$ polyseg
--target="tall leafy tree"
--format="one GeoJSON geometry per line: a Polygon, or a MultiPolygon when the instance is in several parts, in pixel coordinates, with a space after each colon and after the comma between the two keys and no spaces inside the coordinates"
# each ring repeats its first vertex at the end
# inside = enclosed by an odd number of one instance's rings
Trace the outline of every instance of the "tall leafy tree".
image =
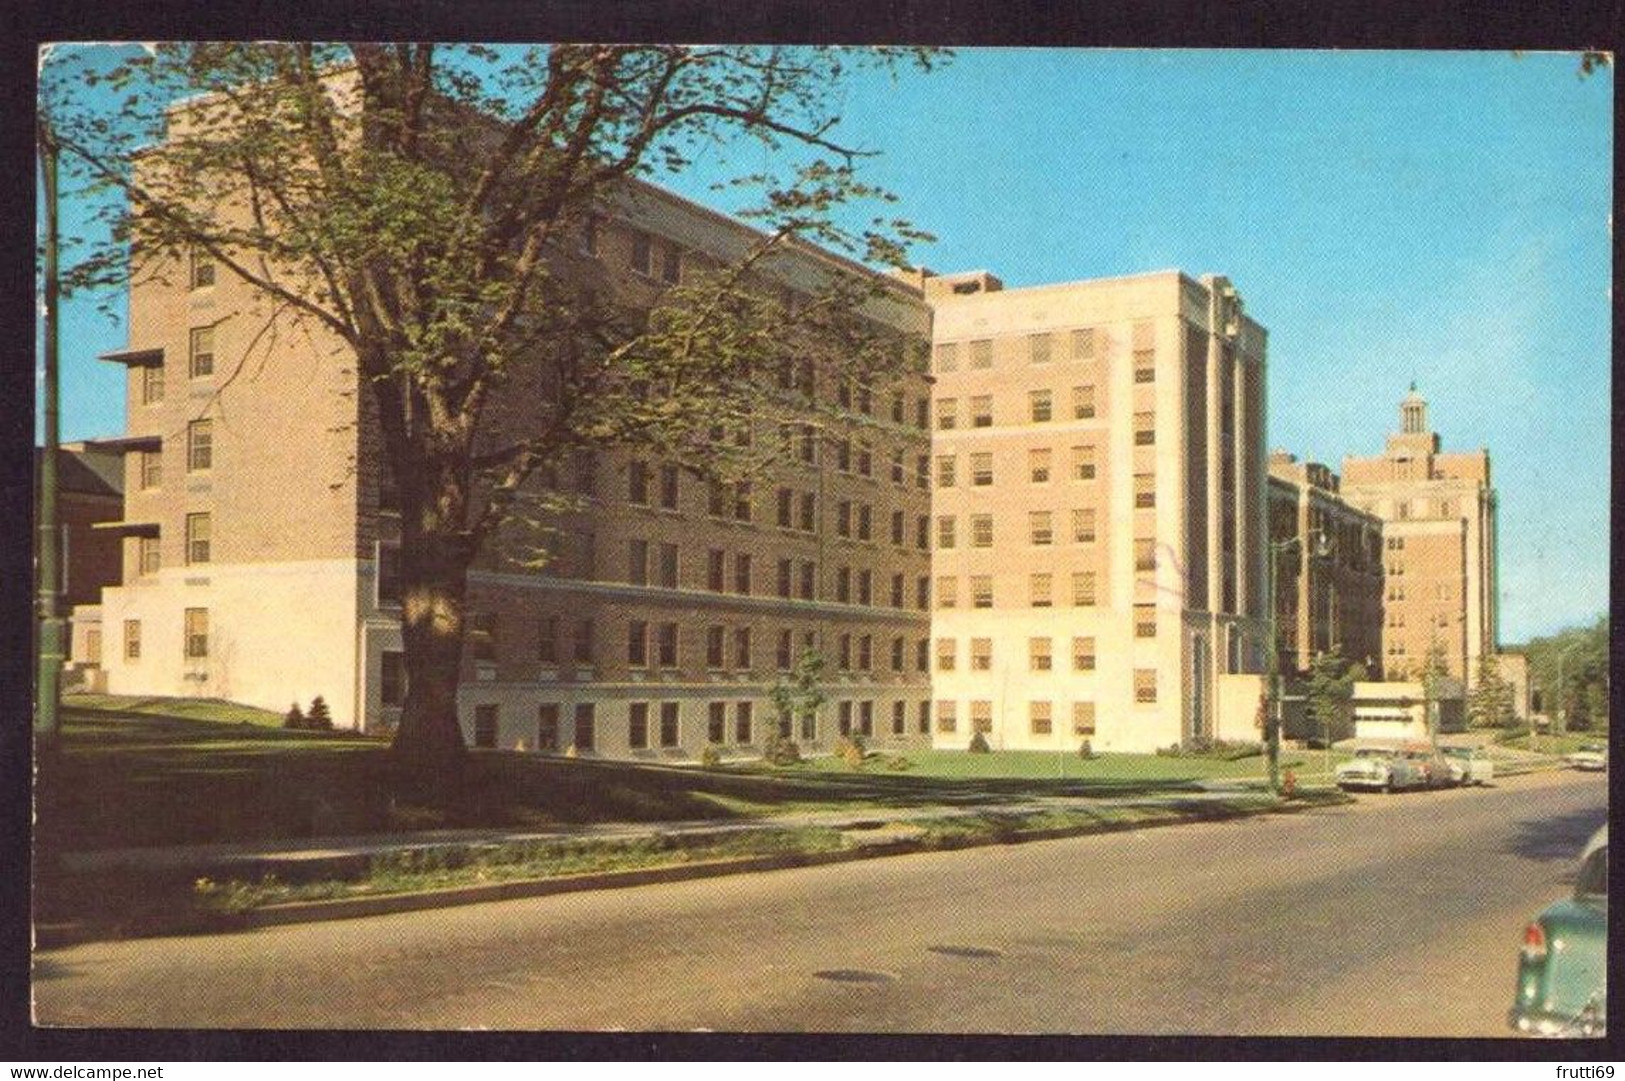
{"type": "Polygon", "coordinates": [[[1317,655],[1312,663],[1306,692],[1310,737],[1323,740],[1328,744],[1350,735],[1352,730],[1352,703],[1355,674],[1339,652],[1332,650],[1317,655]]]}
{"type": "Polygon", "coordinates": [[[937,58],[922,50],[588,45],[495,48],[420,44],[214,44],[158,45],[115,68],[45,85],[44,104],[79,184],[112,189],[113,243],[79,262],[80,286],[168,273],[197,251],[260,292],[277,314],[317,325],[352,351],[363,396],[361,418],[375,430],[399,493],[402,527],[400,576],[408,690],[395,746],[405,759],[437,768],[460,758],[456,692],[469,568],[506,525],[558,509],[568,500],[549,480],[580,452],[603,448],[647,449],[716,479],[743,476],[770,452],[758,442],[714,438],[717,425],[769,427],[776,405],[755,377],[793,352],[840,374],[868,378],[897,369],[905,344],[877,332],[858,310],[877,301],[878,284],[828,267],[789,302],[777,273],[791,254],[818,245],[873,264],[901,264],[904,243],[923,235],[884,214],[852,226],[851,200],[890,198],[857,178],[863,151],[839,140],[836,86],[855,68],[929,69],[937,58]],[[575,254],[595,215],[626,196],[631,181],[687,169],[698,152],[760,146],[744,157],[785,162],[782,172],[737,178],[757,194],[749,217],[760,236],[703,274],[651,296],[625,294],[614,279],[575,254]],[[527,431],[501,420],[506,398],[523,389],[527,431]]]}

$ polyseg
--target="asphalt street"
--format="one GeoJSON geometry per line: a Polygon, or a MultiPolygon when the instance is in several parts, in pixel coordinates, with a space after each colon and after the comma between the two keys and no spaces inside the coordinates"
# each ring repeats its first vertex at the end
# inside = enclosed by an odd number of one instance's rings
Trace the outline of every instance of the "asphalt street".
{"type": "Polygon", "coordinates": [[[210,936],[86,944],[36,955],[34,995],[38,1023],[69,1026],[811,1031],[1503,1037],[1519,933],[1531,914],[1566,891],[1580,846],[1607,815],[1606,777],[1548,772],[1500,780],[1492,789],[1368,796],[1349,806],[1297,814],[942,853],[210,936]]]}

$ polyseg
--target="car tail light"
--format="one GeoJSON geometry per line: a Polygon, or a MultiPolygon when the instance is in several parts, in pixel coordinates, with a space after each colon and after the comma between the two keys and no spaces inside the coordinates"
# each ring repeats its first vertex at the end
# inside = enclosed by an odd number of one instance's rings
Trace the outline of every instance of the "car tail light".
{"type": "Polygon", "coordinates": [[[1547,954],[1547,944],[1544,930],[1538,922],[1528,924],[1524,933],[1521,952],[1524,958],[1529,961],[1538,962],[1544,960],[1547,954]]]}

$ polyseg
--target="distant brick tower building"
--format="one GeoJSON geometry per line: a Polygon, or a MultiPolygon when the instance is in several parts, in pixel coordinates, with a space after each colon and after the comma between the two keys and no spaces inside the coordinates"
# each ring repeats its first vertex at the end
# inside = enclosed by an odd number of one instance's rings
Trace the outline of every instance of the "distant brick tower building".
{"type": "Polygon", "coordinates": [[[1451,674],[1472,682],[1481,656],[1497,650],[1497,503],[1487,450],[1441,453],[1439,436],[1429,426],[1426,401],[1413,386],[1400,405],[1401,429],[1389,435],[1382,456],[1344,458],[1342,491],[1347,500],[1383,519],[1384,550],[1383,631],[1384,669],[1391,677],[1417,672],[1435,643],[1442,645],[1451,674]]]}

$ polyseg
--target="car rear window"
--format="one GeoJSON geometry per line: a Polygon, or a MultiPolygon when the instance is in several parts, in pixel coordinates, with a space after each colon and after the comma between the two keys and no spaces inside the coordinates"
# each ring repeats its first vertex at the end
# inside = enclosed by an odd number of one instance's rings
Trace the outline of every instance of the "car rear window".
{"type": "Polygon", "coordinates": [[[1576,885],[1576,895],[1606,896],[1608,872],[1607,861],[1607,846],[1605,845],[1596,850],[1585,860],[1580,869],[1576,885]]]}

